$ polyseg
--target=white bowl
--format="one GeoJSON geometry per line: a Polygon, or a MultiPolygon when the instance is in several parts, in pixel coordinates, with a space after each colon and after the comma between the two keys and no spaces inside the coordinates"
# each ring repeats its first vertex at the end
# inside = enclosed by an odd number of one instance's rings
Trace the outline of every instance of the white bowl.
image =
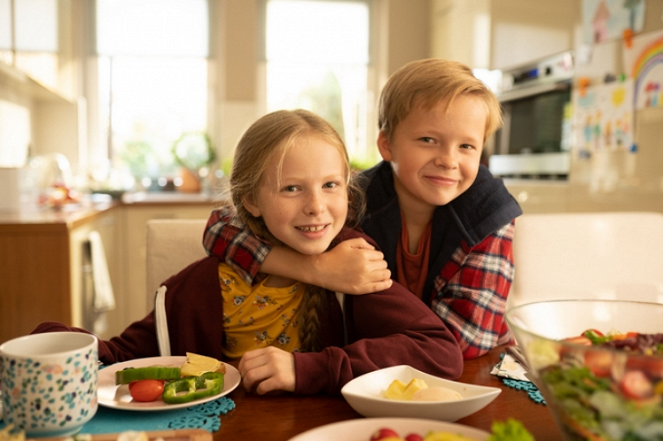
{"type": "Polygon", "coordinates": [[[452,422],[465,417],[478,411],[494,400],[500,393],[502,389],[475,385],[452,381],[430,375],[406,365],[402,365],[378,370],[353,379],[344,386],[341,391],[343,396],[353,409],[365,417],[400,417],[423,418],[452,422]],[[442,402],[438,401],[405,401],[388,399],[383,396],[383,391],[387,389],[394,380],[399,380],[406,384],[415,378],[423,380],[430,387],[444,387],[456,391],[463,397],[459,400],[442,402]]]}
{"type": "Polygon", "coordinates": [[[426,435],[429,431],[442,432],[448,432],[462,435],[476,441],[485,441],[490,434],[482,430],[458,424],[423,419],[405,418],[368,418],[366,419],[359,419],[329,424],[312,429],[293,437],[288,441],[369,441],[373,433],[382,428],[389,428],[397,432],[403,438],[412,433],[417,433],[422,436],[426,435]]]}

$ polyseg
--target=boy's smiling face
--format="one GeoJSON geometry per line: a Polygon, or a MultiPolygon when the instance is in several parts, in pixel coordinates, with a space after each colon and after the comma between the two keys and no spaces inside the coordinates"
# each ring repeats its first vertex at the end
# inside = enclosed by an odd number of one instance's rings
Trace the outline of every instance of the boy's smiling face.
{"type": "Polygon", "coordinates": [[[378,146],[383,159],[390,162],[394,174],[395,188],[402,208],[431,214],[435,207],[448,204],[468,189],[476,178],[479,169],[481,154],[483,148],[487,114],[487,109],[482,99],[471,95],[458,95],[447,112],[445,101],[439,102],[428,111],[416,102],[408,116],[397,125],[389,138],[381,131],[378,138],[378,146]]]}

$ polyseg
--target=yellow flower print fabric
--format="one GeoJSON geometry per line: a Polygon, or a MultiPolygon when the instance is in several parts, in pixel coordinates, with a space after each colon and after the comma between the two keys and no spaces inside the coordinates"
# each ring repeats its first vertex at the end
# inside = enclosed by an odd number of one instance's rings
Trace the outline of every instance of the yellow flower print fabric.
{"type": "Polygon", "coordinates": [[[224,332],[223,353],[228,357],[234,359],[240,358],[246,351],[269,346],[274,346],[289,352],[295,352],[299,350],[300,344],[297,325],[300,306],[306,285],[301,283],[282,288],[265,286],[265,281],[253,286],[247,285],[226,263],[219,263],[218,271],[224,305],[223,317],[224,323],[224,332]]]}

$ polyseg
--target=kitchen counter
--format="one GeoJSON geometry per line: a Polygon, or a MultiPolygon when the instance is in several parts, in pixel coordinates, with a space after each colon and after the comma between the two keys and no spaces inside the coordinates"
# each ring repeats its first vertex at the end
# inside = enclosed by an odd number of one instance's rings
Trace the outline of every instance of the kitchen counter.
{"type": "Polygon", "coordinates": [[[114,256],[113,243],[119,217],[119,203],[70,205],[58,210],[45,208],[6,213],[0,213],[0,278],[3,282],[0,286],[1,307],[13,312],[6,314],[0,322],[0,342],[31,332],[39,323],[53,320],[77,326],[83,326],[83,312],[86,307],[84,294],[91,291],[84,289],[85,277],[84,252],[83,241],[87,242],[90,231],[95,230],[104,236],[104,243],[109,245],[107,252],[114,256]]]}
{"type": "Polygon", "coordinates": [[[145,206],[168,205],[178,206],[197,205],[207,205],[211,207],[217,204],[218,200],[208,194],[200,193],[189,193],[167,192],[160,193],[142,192],[126,193],[118,200],[102,195],[96,195],[92,197],[86,197],[82,203],[68,204],[58,209],[47,207],[36,207],[20,211],[4,212],[0,211],[0,226],[4,228],[11,226],[42,225],[49,224],[73,227],[91,220],[96,216],[112,208],[122,206],[145,206]]]}
{"type": "Polygon", "coordinates": [[[194,204],[213,204],[221,198],[205,193],[190,193],[168,192],[137,192],[133,193],[125,193],[121,198],[122,203],[127,205],[154,204],[175,204],[179,205],[194,204]]]}
{"type": "Polygon", "coordinates": [[[113,201],[108,202],[79,204],[69,204],[60,209],[57,209],[45,207],[13,212],[0,212],[0,228],[6,231],[8,228],[20,226],[35,226],[52,225],[72,228],[89,221],[104,212],[120,205],[119,202],[113,201]]]}
{"type": "Polygon", "coordinates": [[[607,189],[593,186],[587,183],[576,183],[567,181],[545,180],[503,179],[508,190],[520,204],[525,214],[567,212],[608,212],[631,211],[646,211],[663,212],[663,186],[660,188],[640,186],[629,186],[621,183],[613,188],[607,189]]]}
{"type": "Polygon", "coordinates": [[[116,308],[106,314],[107,329],[101,336],[106,337],[119,334],[130,322],[141,318],[147,313],[145,263],[146,224],[151,219],[206,219],[216,203],[206,194],[164,193],[125,194],[122,200],[112,199],[107,195],[84,196],[81,203],[66,205],[60,209],[36,207],[14,212],[0,212],[0,292],[2,308],[15,312],[0,321],[0,342],[31,332],[40,322],[52,320],[87,328],[90,320],[99,317],[89,310],[90,272],[86,257],[90,232],[95,231],[101,235],[115,298],[116,308]]]}

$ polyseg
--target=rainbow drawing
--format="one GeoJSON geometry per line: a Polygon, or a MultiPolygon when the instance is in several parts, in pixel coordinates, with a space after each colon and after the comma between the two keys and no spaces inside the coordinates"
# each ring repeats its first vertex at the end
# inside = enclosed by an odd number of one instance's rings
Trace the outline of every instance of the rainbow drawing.
{"type": "Polygon", "coordinates": [[[649,42],[639,54],[632,65],[631,76],[635,81],[634,103],[637,105],[638,101],[638,97],[643,87],[643,83],[647,77],[649,72],[656,66],[663,63],[663,36],[649,42]]]}

